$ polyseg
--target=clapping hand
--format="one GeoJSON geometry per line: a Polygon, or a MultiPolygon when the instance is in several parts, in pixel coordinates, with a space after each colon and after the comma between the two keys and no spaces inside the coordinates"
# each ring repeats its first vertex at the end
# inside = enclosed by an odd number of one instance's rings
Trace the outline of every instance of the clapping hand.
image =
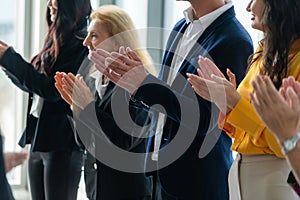
{"type": "Polygon", "coordinates": [[[7,44],[2,41],[0,41],[0,59],[1,59],[7,49],[9,48],[7,44]]]}
{"type": "Polygon", "coordinates": [[[66,74],[66,73],[57,72],[55,78],[56,82],[55,85],[64,100],[72,107],[77,107],[83,110],[86,106],[94,100],[94,99],[93,95],[88,87],[84,81],[82,76],[78,74],[75,76],[74,74],[70,73],[66,74]]]}
{"type": "Polygon", "coordinates": [[[102,49],[98,49],[95,51],[90,51],[89,58],[91,60],[95,63],[95,67],[101,72],[109,78],[112,82],[128,91],[131,95],[135,92],[144,80],[146,78],[147,74],[145,70],[142,62],[134,51],[127,47],[126,50],[122,46],[118,52],[114,52],[110,53],[102,49]]]}
{"type": "Polygon", "coordinates": [[[241,98],[239,94],[236,90],[236,82],[235,75],[227,68],[227,74],[229,78],[229,82],[224,75],[219,69],[212,61],[207,58],[199,57],[199,62],[198,60],[199,67],[197,70],[198,76],[193,74],[187,73],[188,79],[196,93],[203,98],[216,104],[220,111],[225,115],[232,110],[232,108],[236,105],[240,98],[241,98]]]}
{"type": "Polygon", "coordinates": [[[280,92],[278,92],[271,80],[268,76],[257,76],[256,80],[253,81],[252,84],[254,91],[250,95],[251,101],[253,105],[261,119],[271,132],[275,134],[280,143],[285,140],[292,137],[297,131],[300,131],[300,84],[296,82],[294,78],[289,77],[289,78],[283,80],[283,86],[280,90],[280,92]]]}
{"type": "Polygon", "coordinates": [[[55,81],[55,86],[61,95],[62,98],[70,105],[72,105],[72,100],[68,94],[68,93],[65,92],[63,88],[63,82],[62,80],[65,74],[66,76],[66,73],[62,72],[56,72],[56,74],[54,78],[55,78],[56,82],[55,81]]]}

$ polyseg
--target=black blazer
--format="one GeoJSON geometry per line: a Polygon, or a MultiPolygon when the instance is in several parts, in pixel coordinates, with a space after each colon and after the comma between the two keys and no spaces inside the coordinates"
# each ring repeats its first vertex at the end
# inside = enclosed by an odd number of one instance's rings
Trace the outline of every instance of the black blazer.
{"type": "Polygon", "coordinates": [[[5,67],[4,71],[15,85],[24,91],[29,93],[26,127],[18,144],[23,147],[27,144],[31,143],[31,149],[34,151],[40,151],[44,152],[68,149],[77,148],[74,138],[73,131],[68,120],[67,115],[72,115],[69,106],[61,97],[54,85],[55,81],[54,76],[57,71],[76,73],[81,63],[87,54],[89,50],[82,45],[82,39],[77,38],[74,34],[63,47],[61,47],[57,60],[54,65],[51,75],[47,76],[35,70],[33,66],[25,60],[11,48],[6,51],[0,61],[0,64],[5,67]],[[45,100],[41,112],[40,117],[37,119],[29,114],[32,103],[32,98],[33,94],[37,94],[45,100]]]}
{"type": "Polygon", "coordinates": [[[78,119],[75,118],[77,131],[82,142],[86,148],[94,154],[97,160],[97,200],[115,200],[128,199],[132,200],[137,199],[147,196],[151,197],[152,185],[152,179],[145,177],[143,172],[145,156],[137,156],[136,159],[127,159],[128,157],[117,154],[114,148],[127,152],[134,153],[145,153],[146,149],[146,139],[137,137],[144,134],[148,134],[148,128],[143,129],[139,129],[133,126],[129,125],[123,117],[123,113],[128,113],[131,120],[136,124],[142,126],[148,123],[148,112],[138,103],[132,101],[128,101],[129,97],[125,91],[114,84],[114,83],[110,82],[102,99],[101,100],[96,92],[95,101],[89,104],[80,114],[78,119]],[[133,173],[124,169],[129,165],[137,167],[139,173],[133,173]],[[112,110],[117,110],[117,114],[112,110]]]}
{"type": "MultiPolygon", "coordinates": [[[[171,65],[178,42],[188,25],[184,19],[180,20],[175,26],[169,37],[159,77],[161,80],[149,75],[135,94],[135,98],[141,100],[149,106],[158,104],[164,107],[167,117],[163,130],[163,138],[161,148],[159,152],[158,162],[152,161],[149,156],[147,159],[147,169],[158,168],[158,177],[164,190],[168,193],[181,199],[191,199],[224,200],[229,199],[228,190],[228,182],[227,180],[229,169],[232,163],[232,155],[230,150],[231,140],[225,133],[218,129],[217,119],[218,117],[218,109],[194,93],[186,77],[187,72],[197,74],[196,70],[198,67],[198,56],[210,57],[225,75],[226,73],[226,68],[230,68],[232,72],[236,74],[237,84],[243,79],[247,66],[247,60],[249,56],[253,51],[252,42],[249,35],[235,17],[234,7],[232,7],[216,19],[203,33],[198,39],[196,44],[188,54],[180,68],[173,83],[170,87],[165,83],[168,77],[168,72],[171,65]],[[172,162],[170,158],[180,157],[172,162]]],[[[149,143],[150,149],[153,148],[153,138],[149,143]]],[[[158,115],[154,108],[153,116],[158,115]]],[[[158,119],[154,116],[153,121],[158,119]]],[[[160,108],[156,109],[163,112],[160,108]]]]}

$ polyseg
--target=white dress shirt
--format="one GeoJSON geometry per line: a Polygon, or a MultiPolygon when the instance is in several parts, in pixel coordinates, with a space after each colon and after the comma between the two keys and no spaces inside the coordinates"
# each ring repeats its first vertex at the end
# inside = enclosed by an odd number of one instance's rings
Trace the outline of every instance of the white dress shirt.
{"type": "Polygon", "coordinates": [[[101,99],[102,99],[107,89],[109,83],[109,79],[107,78],[103,84],[103,80],[102,82],[103,78],[103,73],[101,73],[101,72],[97,70],[93,72],[90,74],[90,78],[91,77],[95,79],[95,88],[100,98],[101,99]]]}
{"type": "Polygon", "coordinates": [[[33,94],[33,95],[32,99],[33,98],[31,107],[30,114],[37,118],[39,118],[41,111],[43,106],[44,100],[43,98],[36,94],[33,94]]]}

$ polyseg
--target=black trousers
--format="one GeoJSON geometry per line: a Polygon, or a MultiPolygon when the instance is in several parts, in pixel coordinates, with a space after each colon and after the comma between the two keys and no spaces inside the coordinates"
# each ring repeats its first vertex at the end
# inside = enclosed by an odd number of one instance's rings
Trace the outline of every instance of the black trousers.
{"type": "MultiPolygon", "coordinates": [[[[90,200],[96,200],[97,181],[97,173],[96,160],[93,156],[92,154],[91,154],[87,151],[85,151],[84,168],[84,175],[85,185],[87,197],[90,200]]],[[[104,182],[103,184],[105,184],[104,182]]]]}
{"type": "Polygon", "coordinates": [[[157,177],[157,173],[153,173],[152,175],[153,181],[153,187],[152,200],[184,200],[179,198],[178,198],[171,195],[166,192],[163,188],[161,184],[159,179],[157,177]]]}
{"type": "Polygon", "coordinates": [[[28,166],[29,174],[29,178],[31,193],[32,200],[77,200],[77,193],[81,176],[81,172],[83,164],[83,151],[79,150],[62,150],[64,151],[44,152],[31,152],[30,154],[28,166]]]}

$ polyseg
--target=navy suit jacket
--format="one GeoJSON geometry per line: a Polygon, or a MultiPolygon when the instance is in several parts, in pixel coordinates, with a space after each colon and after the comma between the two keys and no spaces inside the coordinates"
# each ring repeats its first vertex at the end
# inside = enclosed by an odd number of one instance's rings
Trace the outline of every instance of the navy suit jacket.
{"type": "Polygon", "coordinates": [[[3,154],[3,146],[1,132],[0,134],[0,199],[3,200],[13,200],[14,198],[12,194],[12,192],[10,186],[6,177],[6,172],[4,159],[3,154]]]}
{"type": "MultiPolygon", "coordinates": [[[[188,25],[184,19],[180,20],[175,26],[168,40],[159,77],[158,79],[150,75],[147,76],[142,85],[135,94],[135,98],[138,99],[151,106],[158,104],[162,106],[167,117],[163,130],[163,135],[161,148],[159,152],[158,163],[148,158],[146,168],[152,168],[156,165],[158,172],[158,177],[164,190],[171,195],[181,199],[196,199],[219,200],[229,199],[227,181],[229,169],[232,163],[232,155],[230,150],[231,140],[225,133],[218,129],[217,119],[218,117],[218,110],[211,104],[195,94],[186,78],[186,72],[196,74],[197,63],[199,55],[211,58],[225,75],[228,67],[236,76],[237,84],[243,79],[247,66],[247,62],[248,58],[253,52],[252,40],[247,32],[235,17],[234,7],[232,7],[216,19],[202,34],[197,41],[197,43],[188,54],[180,68],[174,81],[170,87],[165,83],[168,77],[168,74],[178,42],[188,25]],[[180,156],[175,161],[171,162],[170,158],[180,156]],[[166,165],[169,162],[172,164],[166,165]],[[181,154],[178,153],[182,150],[181,154]]],[[[153,116],[157,116],[158,111],[163,112],[160,106],[155,108],[153,116]]],[[[148,144],[153,146],[153,141],[148,144]]],[[[150,152],[153,148],[149,147],[150,152]]],[[[157,120],[155,117],[151,120],[157,120]]]]}

